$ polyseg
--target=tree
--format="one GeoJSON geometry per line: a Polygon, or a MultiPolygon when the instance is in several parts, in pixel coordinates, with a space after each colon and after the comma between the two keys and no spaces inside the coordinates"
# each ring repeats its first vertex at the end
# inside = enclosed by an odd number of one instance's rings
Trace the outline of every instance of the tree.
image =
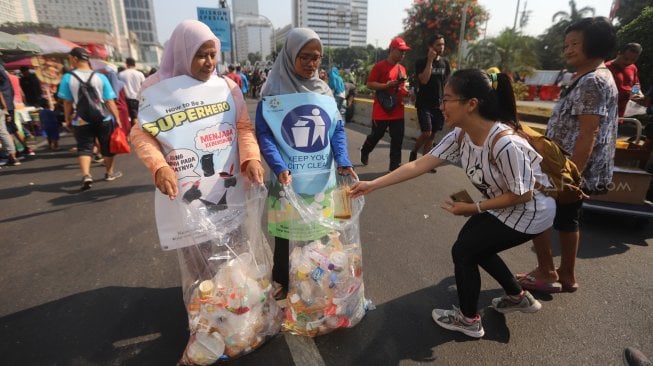
{"type": "Polygon", "coordinates": [[[261,61],[262,59],[260,52],[255,52],[257,53],[248,53],[247,58],[250,62],[251,64],[255,64],[257,60],[258,61],[261,61]]]}
{"type": "Polygon", "coordinates": [[[536,45],[536,50],[538,57],[540,67],[546,70],[555,70],[564,68],[565,62],[563,55],[564,36],[564,32],[566,28],[566,24],[560,23],[552,26],[543,34],[538,37],[538,41],[536,45]]]}
{"type": "Polygon", "coordinates": [[[617,0],[619,5],[617,10],[615,16],[619,21],[620,25],[626,25],[629,23],[641,14],[643,9],[648,6],[653,8],[653,0],[617,0]]]}
{"type": "MultiPolygon", "coordinates": [[[[460,31],[464,4],[467,3],[464,39],[469,41],[477,38],[479,34],[479,25],[486,21],[488,17],[487,11],[479,5],[477,0],[415,0],[413,6],[407,10],[408,15],[404,22],[404,31],[402,35],[405,40],[413,49],[408,53],[403,63],[407,68],[409,73],[414,73],[414,64],[417,59],[425,57],[427,49],[426,42],[432,35],[439,33],[444,36],[447,49],[452,50],[457,50],[460,44],[460,31]]],[[[452,60],[457,57],[448,57],[452,60]]]]}
{"type": "Polygon", "coordinates": [[[574,0],[569,0],[570,12],[560,11],[556,12],[552,17],[552,21],[553,25],[547,29],[545,33],[539,36],[539,41],[536,46],[539,62],[542,68],[549,70],[562,69],[565,65],[565,61],[562,54],[564,41],[565,31],[569,25],[581,19],[595,14],[595,9],[591,7],[585,7],[578,9],[574,0]]]}
{"type": "Polygon", "coordinates": [[[341,69],[351,68],[355,65],[359,65],[362,64],[363,60],[367,61],[368,55],[368,51],[366,47],[358,46],[353,47],[332,49],[332,65],[339,67],[341,69]]]}
{"type": "Polygon", "coordinates": [[[465,60],[467,65],[475,68],[486,69],[490,67],[497,66],[501,60],[501,56],[499,52],[498,47],[494,41],[494,38],[489,38],[473,43],[469,45],[468,52],[465,60]]]}
{"type": "Polygon", "coordinates": [[[639,71],[639,75],[642,85],[642,90],[646,91],[653,81],[653,28],[650,27],[653,22],[653,7],[646,7],[639,16],[621,28],[617,35],[619,44],[623,45],[630,42],[636,42],[641,44],[644,50],[638,59],[637,66],[639,71]]]}
{"type": "Polygon", "coordinates": [[[595,16],[595,9],[591,7],[584,7],[578,10],[577,8],[575,0],[570,0],[569,3],[570,8],[570,12],[560,11],[556,12],[552,17],[552,22],[560,24],[561,22],[565,27],[579,20],[588,16],[595,16]],[[560,21],[556,21],[557,18],[560,21]]]}
{"type": "Polygon", "coordinates": [[[531,74],[534,69],[538,67],[538,59],[536,51],[536,39],[532,37],[523,35],[510,28],[506,28],[498,37],[481,41],[471,46],[466,59],[469,66],[485,69],[496,65],[501,71],[510,74],[517,72],[522,76],[531,74]]]}

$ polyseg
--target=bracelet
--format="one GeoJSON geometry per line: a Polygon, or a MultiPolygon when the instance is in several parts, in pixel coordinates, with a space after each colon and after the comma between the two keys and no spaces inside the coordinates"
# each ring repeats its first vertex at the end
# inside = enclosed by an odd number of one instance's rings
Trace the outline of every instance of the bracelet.
{"type": "Polygon", "coordinates": [[[485,211],[481,209],[480,204],[481,201],[476,201],[476,206],[478,213],[482,213],[485,211]]]}

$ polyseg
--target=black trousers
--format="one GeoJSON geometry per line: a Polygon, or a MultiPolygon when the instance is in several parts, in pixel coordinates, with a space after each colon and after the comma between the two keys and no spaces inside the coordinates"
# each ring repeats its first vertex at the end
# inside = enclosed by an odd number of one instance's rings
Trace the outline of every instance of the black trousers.
{"type": "Polygon", "coordinates": [[[371,153],[379,141],[384,137],[386,130],[389,130],[391,140],[390,145],[390,152],[389,157],[390,159],[389,170],[395,170],[401,163],[401,153],[405,127],[404,119],[398,120],[372,120],[372,125],[371,134],[367,136],[361,150],[362,154],[367,155],[371,153]]]}
{"type": "Polygon", "coordinates": [[[289,240],[275,236],[275,243],[273,257],[272,279],[278,283],[287,291],[289,286],[289,240]]]}
{"type": "Polygon", "coordinates": [[[489,212],[479,214],[473,215],[462,228],[452,248],[452,253],[460,310],[466,317],[474,317],[477,313],[477,306],[481,285],[479,266],[481,267],[497,281],[508,295],[517,295],[523,290],[511,271],[497,253],[524,243],[538,235],[519,232],[507,226],[489,212]]]}

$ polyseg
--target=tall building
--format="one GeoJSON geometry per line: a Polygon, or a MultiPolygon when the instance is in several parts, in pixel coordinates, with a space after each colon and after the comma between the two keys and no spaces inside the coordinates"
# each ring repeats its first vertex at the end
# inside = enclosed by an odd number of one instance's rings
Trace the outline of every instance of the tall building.
{"type": "Polygon", "coordinates": [[[274,31],[272,22],[266,17],[259,14],[258,0],[234,0],[232,7],[234,23],[233,25],[234,29],[236,53],[236,61],[243,62],[248,59],[250,53],[254,54],[259,53],[263,61],[272,53],[274,31]]]}
{"type": "Polygon", "coordinates": [[[61,27],[76,27],[106,31],[113,36],[115,49],[113,53],[114,57],[120,60],[130,55],[130,50],[128,36],[128,29],[122,0],[97,0],[93,1],[83,0],[34,0],[37,16],[40,22],[50,24],[61,27]]]}
{"type": "Polygon", "coordinates": [[[138,61],[150,65],[158,65],[161,53],[161,48],[158,39],[154,9],[152,0],[123,0],[127,25],[130,32],[135,33],[138,46],[137,55],[132,56],[138,61]]]}
{"type": "Polygon", "coordinates": [[[0,23],[11,22],[13,23],[18,22],[30,22],[37,23],[38,19],[34,5],[34,2],[30,0],[0,0],[0,23]]]}
{"type": "Polygon", "coordinates": [[[318,33],[325,47],[339,48],[355,46],[366,46],[367,36],[367,14],[368,0],[293,0],[293,6],[292,13],[293,25],[297,27],[307,27],[312,29],[318,33]]]}

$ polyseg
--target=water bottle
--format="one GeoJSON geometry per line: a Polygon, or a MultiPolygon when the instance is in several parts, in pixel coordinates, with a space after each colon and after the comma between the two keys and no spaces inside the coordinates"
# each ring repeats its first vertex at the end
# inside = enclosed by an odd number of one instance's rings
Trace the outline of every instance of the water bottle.
{"type": "Polygon", "coordinates": [[[640,85],[641,84],[637,83],[633,85],[631,91],[632,94],[635,95],[639,94],[640,90],[640,85]]]}

